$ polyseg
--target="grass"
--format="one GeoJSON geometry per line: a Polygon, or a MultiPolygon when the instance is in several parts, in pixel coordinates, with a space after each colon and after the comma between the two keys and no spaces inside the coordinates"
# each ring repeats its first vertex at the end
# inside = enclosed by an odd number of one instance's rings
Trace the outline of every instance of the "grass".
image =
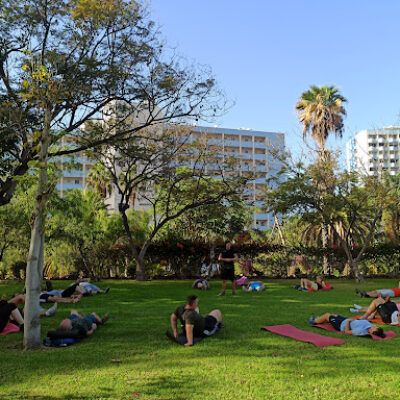
{"type": "MultiPolygon", "coordinates": [[[[111,285],[109,295],[86,298],[76,305],[60,304],[55,318],[42,318],[42,334],[53,328],[75,308],[84,313],[95,311],[101,315],[109,311],[113,317],[91,337],[76,345],[66,348],[48,348],[26,352],[22,351],[22,334],[16,333],[0,337],[0,399],[175,399],[347,399],[392,399],[397,397],[400,384],[400,363],[399,354],[400,328],[390,328],[398,334],[399,338],[381,342],[312,329],[306,322],[310,315],[331,312],[349,315],[348,309],[354,302],[364,305],[369,301],[355,296],[353,282],[333,281],[335,289],[329,292],[303,293],[292,289],[293,281],[280,281],[266,282],[267,288],[264,293],[245,293],[240,291],[234,299],[228,290],[226,297],[217,297],[221,282],[212,282],[212,289],[207,292],[197,291],[200,301],[200,310],[203,315],[215,307],[222,310],[226,327],[216,335],[188,349],[171,343],[165,336],[170,314],[193,291],[189,281],[158,281],[139,283],[131,281],[101,282],[100,287],[111,285]],[[319,334],[344,338],[344,345],[319,348],[259,330],[261,326],[288,323],[319,334]]],[[[375,280],[359,286],[364,289],[397,287],[397,280],[375,280]]],[[[2,282],[0,292],[10,295],[21,288],[21,284],[2,282]]],[[[55,287],[66,287],[66,282],[56,283],[55,287]]]]}

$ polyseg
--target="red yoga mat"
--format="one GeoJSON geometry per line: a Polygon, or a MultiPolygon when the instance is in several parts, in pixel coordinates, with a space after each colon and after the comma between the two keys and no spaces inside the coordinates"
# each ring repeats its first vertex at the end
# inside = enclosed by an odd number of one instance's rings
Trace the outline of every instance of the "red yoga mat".
{"type": "Polygon", "coordinates": [[[19,327],[11,323],[8,323],[5,327],[0,333],[0,335],[5,335],[9,333],[18,332],[20,331],[19,327]]]}
{"type": "Polygon", "coordinates": [[[285,325],[268,326],[260,328],[262,329],[283,336],[289,337],[296,340],[303,342],[307,342],[313,344],[318,347],[323,347],[332,345],[336,345],[345,343],[345,340],[325,336],[302,330],[295,327],[289,324],[283,324],[285,325]]]}
{"type": "MultiPolygon", "coordinates": [[[[373,339],[374,340],[386,340],[397,337],[397,335],[395,332],[391,331],[385,331],[386,336],[383,338],[380,337],[375,335],[366,335],[363,337],[369,337],[373,339]]],[[[313,325],[313,327],[320,328],[325,330],[334,332],[339,333],[343,333],[344,335],[344,332],[342,332],[335,330],[331,324],[315,324],[317,325],[313,325]]]]}

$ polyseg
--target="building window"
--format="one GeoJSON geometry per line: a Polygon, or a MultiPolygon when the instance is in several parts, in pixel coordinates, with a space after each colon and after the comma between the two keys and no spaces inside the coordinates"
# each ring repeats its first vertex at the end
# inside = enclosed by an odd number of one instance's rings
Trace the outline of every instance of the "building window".
{"type": "Polygon", "coordinates": [[[80,181],[76,179],[75,182],[76,185],[80,184],[80,181]]]}

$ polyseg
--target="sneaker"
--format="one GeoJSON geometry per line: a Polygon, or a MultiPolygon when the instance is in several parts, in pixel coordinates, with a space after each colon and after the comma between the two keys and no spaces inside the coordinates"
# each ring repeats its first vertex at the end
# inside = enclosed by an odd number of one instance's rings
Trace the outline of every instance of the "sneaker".
{"type": "Polygon", "coordinates": [[[315,322],[316,317],[314,316],[310,316],[312,317],[308,318],[308,323],[312,324],[316,323],[315,322]]]}
{"type": "Polygon", "coordinates": [[[110,287],[107,287],[104,292],[104,294],[106,294],[110,291],[110,287]]]}
{"type": "Polygon", "coordinates": [[[292,286],[294,287],[292,288],[299,289],[300,285],[296,284],[292,286]]]}
{"type": "Polygon", "coordinates": [[[305,292],[308,292],[308,288],[302,288],[301,290],[305,292]]]}
{"type": "Polygon", "coordinates": [[[217,295],[219,296],[225,296],[225,292],[222,292],[217,295]]]}
{"type": "Polygon", "coordinates": [[[363,307],[361,305],[355,304],[354,303],[354,308],[359,310],[363,307]]]}
{"type": "Polygon", "coordinates": [[[359,309],[354,308],[350,308],[350,312],[353,313],[359,313],[359,309]]]}
{"type": "Polygon", "coordinates": [[[53,306],[46,311],[45,315],[48,317],[54,316],[57,310],[57,304],[59,303],[55,303],[53,306]]]}
{"type": "Polygon", "coordinates": [[[108,314],[107,312],[101,320],[101,325],[103,325],[109,320],[110,316],[109,312],[108,314]]]}

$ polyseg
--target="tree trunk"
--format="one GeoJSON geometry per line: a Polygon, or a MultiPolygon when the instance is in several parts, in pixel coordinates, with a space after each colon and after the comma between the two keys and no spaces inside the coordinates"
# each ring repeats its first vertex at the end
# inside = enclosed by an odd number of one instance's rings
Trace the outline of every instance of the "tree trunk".
{"type": "MultiPolygon", "coordinates": [[[[324,223],[321,227],[322,231],[322,243],[324,250],[327,248],[328,242],[328,228],[324,223]]],[[[328,275],[330,272],[330,270],[328,260],[328,256],[327,256],[324,251],[323,260],[323,273],[324,275],[328,275]]]]}
{"type": "Polygon", "coordinates": [[[40,141],[38,187],[37,187],[35,211],[32,217],[32,229],[30,246],[28,258],[26,278],[26,295],[24,315],[24,345],[25,349],[30,349],[39,347],[41,343],[40,334],[40,324],[39,297],[41,289],[43,270],[45,229],[46,211],[49,194],[47,166],[50,128],[50,112],[47,108],[45,112],[44,126],[40,141]]]}
{"type": "Polygon", "coordinates": [[[363,276],[360,272],[358,267],[359,263],[356,259],[352,259],[350,264],[352,272],[353,272],[356,282],[359,283],[364,281],[364,277],[363,276]]]}
{"type": "Polygon", "coordinates": [[[134,240],[131,233],[128,219],[126,214],[126,210],[123,204],[119,204],[119,209],[123,222],[124,228],[127,235],[131,251],[132,257],[136,262],[136,281],[144,281],[145,279],[143,264],[144,258],[141,254],[138,254],[135,245],[134,240]]]}
{"type": "Polygon", "coordinates": [[[142,257],[138,257],[138,258],[136,261],[136,280],[139,281],[143,281],[145,280],[144,267],[144,261],[142,257]]]}

